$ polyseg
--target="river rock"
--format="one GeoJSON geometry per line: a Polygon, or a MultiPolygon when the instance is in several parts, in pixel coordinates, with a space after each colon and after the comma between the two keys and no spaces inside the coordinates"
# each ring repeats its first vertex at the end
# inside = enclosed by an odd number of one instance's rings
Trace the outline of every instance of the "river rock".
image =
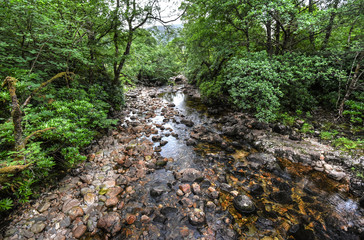
{"type": "Polygon", "coordinates": [[[48,210],[48,209],[50,206],[51,205],[50,202],[46,201],[48,202],[46,202],[38,207],[37,211],[38,209],[38,213],[39,211],[41,213],[47,210],[48,210]]]}
{"type": "Polygon", "coordinates": [[[42,232],[46,226],[45,223],[37,223],[33,224],[33,225],[30,230],[32,230],[30,231],[36,234],[42,232]]]}
{"type": "Polygon", "coordinates": [[[186,119],[183,119],[182,118],[181,123],[187,126],[188,127],[192,127],[194,124],[194,122],[190,120],[186,119]]]}
{"type": "Polygon", "coordinates": [[[359,203],[360,207],[364,208],[364,196],[363,196],[359,199],[359,203]]]}
{"type": "Polygon", "coordinates": [[[188,218],[190,223],[195,226],[203,225],[205,222],[205,214],[201,209],[195,208],[193,211],[188,214],[188,218]]]}
{"type": "Polygon", "coordinates": [[[199,170],[191,168],[187,168],[182,170],[177,175],[177,180],[179,177],[181,181],[190,182],[192,182],[200,180],[203,178],[203,175],[199,170]]]}
{"type": "Polygon", "coordinates": [[[180,191],[181,190],[186,194],[191,192],[191,188],[189,184],[183,184],[179,186],[180,191]]]}
{"type": "Polygon", "coordinates": [[[159,197],[160,196],[165,192],[165,188],[164,188],[160,186],[156,186],[158,187],[153,187],[150,191],[150,195],[155,198],[155,197],[159,197]]]}
{"type": "Polygon", "coordinates": [[[96,199],[96,195],[94,193],[88,192],[90,193],[86,193],[84,197],[84,200],[85,204],[90,205],[94,204],[94,203],[96,199]]]}
{"type": "Polygon", "coordinates": [[[79,217],[83,216],[84,212],[82,208],[78,206],[76,206],[74,207],[68,211],[68,214],[71,219],[72,220],[77,219],[75,218],[79,217]]]}
{"type": "Polygon", "coordinates": [[[276,163],[276,159],[272,154],[260,153],[252,153],[246,157],[250,166],[255,169],[258,169],[262,167],[262,165],[270,167],[276,163]]]}
{"type": "Polygon", "coordinates": [[[80,205],[80,201],[76,199],[71,199],[67,201],[66,201],[62,208],[62,212],[65,213],[66,213],[74,207],[78,206],[80,205]]]}
{"type": "Polygon", "coordinates": [[[339,181],[344,178],[346,177],[346,173],[341,171],[332,170],[328,172],[328,176],[333,179],[337,181],[339,181]]]}
{"type": "Polygon", "coordinates": [[[284,191],[279,191],[277,192],[273,192],[270,196],[274,201],[283,204],[289,204],[293,203],[293,201],[290,195],[290,192],[284,191]]]}
{"type": "Polygon", "coordinates": [[[119,201],[117,197],[110,197],[112,198],[108,198],[105,203],[105,206],[108,207],[112,207],[117,205],[118,201],[119,201]]]}
{"type": "Polygon", "coordinates": [[[73,236],[78,239],[82,237],[85,233],[87,229],[88,228],[84,225],[82,224],[78,226],[73,230],[73,236]]]}
{"type": "Polygon", "coordinates": [[[121,230],[121,219],[119,214],[115,212],[110,212],[112,213],[109,213],[100,218],[98,222],[97,223],[97,227],[98,227],[104,230],[109,233],[110,233],[114,235],[121,230]]]}
{"type": "Polygon", "coordinates": [[[234,198],[233,203],[233,204],[236,209],[236,210],[242,214],[249,214],[255,211],[255,207],[254,203],[248,196],[241,194],[234,198]]]}
{"type": "Polygon", "coordinates": [[[195,182],[192,184],[192,189],[193,193],[197,195],[201,193],[201,189],[199,184],[195,182]]]}

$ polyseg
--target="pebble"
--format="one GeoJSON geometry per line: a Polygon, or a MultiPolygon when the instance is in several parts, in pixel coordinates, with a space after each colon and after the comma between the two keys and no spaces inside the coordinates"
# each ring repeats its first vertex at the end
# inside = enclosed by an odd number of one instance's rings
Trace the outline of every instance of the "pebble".
{"type": "Polygon", "coordinates": [[[141,222],[144,223],[149,223],[150,222],[150,218],[146,215],[142,215],[141,218],[141,222]]]}
{"type": "Polygon", "coordinates": [[[178,189],[176,192],[177,195],[179,196],[183,196],[184,194],[182,190],[178,189]]]}
{"type": "Polygon", "coordinates": [[[201,193],[201,189],[199,184],[195,182],[195,183],[192,184],[192,189],[193,193],[197,195],[201,193]]]}
{"type": "Polygon", "coordinates": [[[180,191],[181,189],[186,195],[186,193],[190,193],[191,192],[191,188],[189,184],[183,184],[179,186],[180,191]]]}
{"type": "Polygon", "coordinates": [[[127,217],[127,222],[129,225],[134,223],[136,220],[136,216],[135,215],[131,215],[127,217]]]}

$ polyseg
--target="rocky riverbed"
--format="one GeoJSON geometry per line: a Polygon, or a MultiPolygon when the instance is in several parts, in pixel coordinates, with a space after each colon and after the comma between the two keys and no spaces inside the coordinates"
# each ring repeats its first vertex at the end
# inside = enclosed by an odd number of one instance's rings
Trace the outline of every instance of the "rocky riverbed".
{"type": "Polygon", "coordinates": [[[45,194],[10,217],[11,222],[0,239],[195,239],[345,239],[364,239],[363,183],[351,175],[348,169],[354,165],[363,167],[364,158],[347,156],[313,139],[304,139],[297,133],[281,125],[266,125],[242,113],[228,112],[223,108],[208,108],[201,103],[198,92],[189,86],[180,85],[175,87],[155,88],[139,87],[127,93],[127,106],[120,118],[121,122],[119,127],[90,147],[87,160],[63,179],[57,188],[45,194]]]}

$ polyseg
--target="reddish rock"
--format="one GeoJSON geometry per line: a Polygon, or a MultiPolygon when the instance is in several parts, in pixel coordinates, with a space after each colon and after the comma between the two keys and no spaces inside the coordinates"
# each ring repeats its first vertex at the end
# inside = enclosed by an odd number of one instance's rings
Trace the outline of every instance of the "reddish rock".
{"type": "Polygon", "coordinates": [[[180,191],[181,189],[186,195],[186,193],[190,193],[191,192],[191,188],[189,184],[183,184],[179,186],[180,191]]]}
{"type": "Polygon", "coordinates": [[[182,237],[187,237],[189,234],[189,229],[187,227],[183,227],[180,229],[180,233],[182,237]]]}
{"type": "Polygon", "coordinates": [[[87,229],[87,227],[86,226],[82,224],[82,225],[77,226],[73,231],[73,236],[78,239],[82,237],[85,233],[87,229]]]}
{"type": "Polygon", "coordinates": [[[105,203],[106,207],[111,207],[116,206],[118,202],[118,198],[117,197],[113,197],[108,199],[107,199],[105,203]]]}
{"type": "Polygon", "coordinates": [[[136,216],[135,215],[131,215],[127,217],[127,222],[129,225],[134,223],[136,220],[136,216]]]}
{"type": "Polygon", "coordinates": [[[113,235],[121,230],[121,221],[120,216],[119,214],[115,212],[110,212],[112,213],[107,214],[100,218],[96,226],[112,234],[113,235]]]}
{"type": "Polygon", "coordinates": [[[118,196],[122,191],[123,189],[120,187],[114,187],[110,189],[109,189],[106,195],[107,196],[111,198],[118,196]]]}
{"type": "Polygon", "coordinates": [[[75,207],[74,207],[68,211],[68,214],[71,219],[72,220],[77,219],[75,218],[80,217],[84,215],[84,212],[82,208],[77,206],[75,207]]]}

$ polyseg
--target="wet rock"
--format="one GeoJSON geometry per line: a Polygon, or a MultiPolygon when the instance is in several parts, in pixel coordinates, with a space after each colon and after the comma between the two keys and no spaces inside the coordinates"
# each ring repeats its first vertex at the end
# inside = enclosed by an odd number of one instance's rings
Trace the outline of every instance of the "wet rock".
{"type": "Polygon", "coordinates": [[[178,179],[180,178],[181,181],[190,182],[198,181],[203,179],[203,174],[199,171],[196,169],[191,168],[188,168],[181,170],[177,176],[175,177],[178,179]]]}
{"type": "Polygon", "coordinates": [[[79,217],[83,216],[84,213],[82,208],[78,206],[77,206],[75,207],[74,207],[68,211],[68,214],[71,219],[72,220],[77,219],[75,218],[79,217]]]}
{"type": "Polygon", "coordinates": [[[283,191],[279,191],[277,192],[273,192],[270,196],[274,201],[282,204],[292,204],[293,202],[292,198],[291,197],[289,192],[283,191]]]}
{"type": "Polygon", "coordinates": [[[129,215],[126,220],[127,224],[131,225],[132,224],[136,221],[136,216],[134,215],[129,215]]]}
{"type": "Polygon", "coordinates": [[[190,120],[184,119],[183,120],[182,118],[181,123],[187,126],[188,127],[193,127],[194,126],[194,122],[190,120]]]}
{"type": "Polygon", "coordinates": [[[237,211],[241,213],[242,214],[249,214],[255,211],[255,207],[254,203],[248,196],[241,194],[234,198],[233,203],[233,204],[237,211]]]}
{"type": "Polygon", "coordinates": [[[152,139],[154,142],[160,141],[162,137],[158,135],[157,136],[153,136],[152,139]]]}
{"type": "Polygon", "coordinates": [[[262,186],[258,184],[255,184],[251,186],[249,190],[250,190],[250,194],[254,196],[258,196],[264,193],[264,190],[262,186]]]}
{"type": "Polygon", "coordinates": [[[35,234],[42,232],[46,226],[45,223],[37,223],[33,224],[33,225],[30,230],[35,234]]]}
{"type": "Polygon", "coordinates": [[[141,218],[141,222],[144,223],[148,223],[152,220],[146,215],[142,215],[141,218]]]}
{"type": "Polygon", "coordinates": [[[267,167],[271,168],[271,166],[275,165],[276,161],[276,159],[272,154],[260,153],[254,153],[247,156],[248,163],[252,168],[256,169],[260,169],[262,166],[263,165],[267,167]]]}
{"type": "Polygon", "coordinates": [[[73,199],[66,201],[64,205],[63,204],[62,212],[65,213],[66,213],[74,207],[78,206],[80,205],[80,201],[76,199],[73,199]]]}
{"type": "Polygon", "coordinates": [[[150,195],[155,198],[155,197],[159,197],[160,196],[165,192],[165,188],[159,186],[157,187],[153,187],[150,191],[150,195]]]}
{"type": "Polygon", "coordinates": [[[181,227],[180,230],[180,235],[185,238],[186,237],[189,235],[189,231],[188,227],[181,227]]]}
{"type": "Polygon", "coordinates": [[[178,189],[176,192],[177,195],[179,196],[183,196],[184,194],[182,190],[178,189]]]}
{"type": "Polygon", "coordinates": [[[78,239],[82,237],[85,233],[87,229],[88,228],[84,225],[82,224],[78,226],[73,230],[73,236],[78,239]]]}
{"type": "Polygon", "coordinates": [[[277,133],[284,135],[288,135],[289,134],[291,129],[287,126],[281,124],[278,124],[274,125],[274,126],[272,130],[277,133]]]}
{"type": "Polygon", "coordinates": [[[213,209],[217,207],[216,206],[212,201],[208,201],[206,204],[206,207],[213,209]]]}
{"type": "Polygon", "coordinates": [[[195,226],[203,225],[205,222],[205,214],[201,209],[195,208],[193,211],[188,214],[188,218],[190,223],[195,226]]]}
{"type": "Polygon", "coordinates": [[[178,209],[174,207],[163,207],[160,211],[160,213],[164,215],[164,216],[168,216],[172,214],[174,214],[178,212],[178,209]]]}
{"type": "Polygon", "coordinates": [[[359,199],[359,203],[360,207],[364,208],[364,196],[363,196],[359,199]]]}
{"type": "Polygon", "coordinates": [[[167,164],[169,162],[163,159],[160,159],[156,161],[156,166],[159,168],[165,167],[167,164]]]}
{"type": "Polygon", "coordinates": [[[155,222],[164,224],[166,222],[167,218],[165,216],[158,214],[154,217],[153,221],[155,222]]]}
{"type": "Polygon", "coordinates": [[[191,138],[190,138],[186,141],[186,145],[189,146],[196,146],[197,145],[197,141],[195,139],[191,138]]]}
{"type": "Polygon", "coordinates": [[[188,207],[192,207],[193,205],[193,203],[191,199],[184,197],[183,199],[182,197],[181,203],[182,201],[182,205],[188,207]]]}
{"type": "Polygon", "coordinates": [[[314,234],[312,230],[308,229],[307,229],[301,224],[296,224],[292,226],[287,233],[290,236],[294,237],[295,240],[312,240],[316,239],[314,234]]]}
{"type": "Polygon", "coordinates": [[[220,188],[221,190],[228,193],[229,192],[233,190],[232,186],[226,183],[221,183],[220,188]]]}
{"type": "Polygon", "coordinates": [[[116,184],[120,186],[121,185],[127,185],[128,182],[125,176],[122,175],[118,177],[116,181],[116,184]]]}
{"type": "Polygon", "coordinates": [[[98,222],[97,223],[97,227],[98,227],[104,230],[109,233],[113,234],[113,235],[121,230],[121,219],[119,214],[115,212],[110,212],[112,213],[109,213],[100,218],[98,222]]]}
{"type": "Polygon", "coordinates": [[[179,186],[180,191],[181,189],[186,195],[186,193],[190,193],[191,192],[191,188],[189,184],[183,184],[179,186]]]}
{"type": "Polygon", "coordinates": [[[169,142],[165,140],[164,140],[160,142],[160,146],[164,146],[169,142]]]}
{"type": "Polygon", "coordinates": [[[197,195],[201,193],[201,189],[199,184],[195,182],[195,183],[192,184],[192,189],[193,193],[197,195]]]}

